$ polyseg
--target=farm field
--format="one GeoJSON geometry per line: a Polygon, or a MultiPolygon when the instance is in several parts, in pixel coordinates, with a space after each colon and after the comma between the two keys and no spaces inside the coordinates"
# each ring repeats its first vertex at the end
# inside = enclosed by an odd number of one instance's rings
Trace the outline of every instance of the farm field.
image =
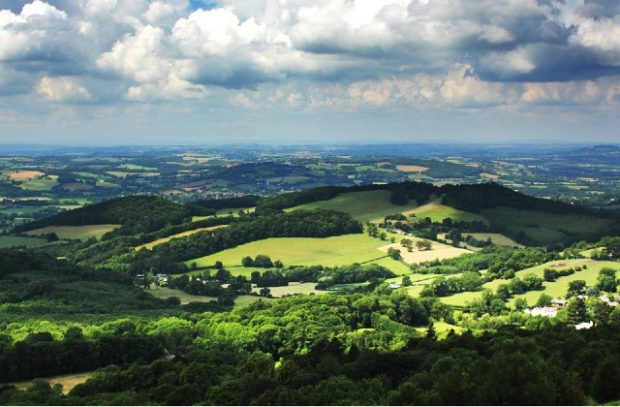
{"type": "Polygon", "coordinates": [[[440,222],[447,218],[450,218],[455,221],[480,221],[488,224],[488,220],[484,217],[476,214],[463,211],[441,204],[440,198],[409,211],[405,211],[407,215],[414,214],[418,218],[424,218],[429,217],[434,222],[440,222]]]}
{"type": "Polygon", "coordinates": [[[395,169],[401,172],[412,173],[420,173],[428,170],[430,168],[426,167],[417,165],[397,165],[395,169]]]}
{"type": "MultiPolygon", "coordinates": [[[[549,268],[563,270],[572,267],[582,266],[586,265],[587,269],[575,272],[574,274],[558,278],[555,282],[543,282],[544,290],[536,291],[530,291],[524,294],[513,297],[510,301],[512,305],[517,298],[523,298],[527,300],[530,305],[534,304],[543,293],[553,297],[558,297],[563,298],[567,291],[569,282],[577,280],[584,280],[588,286],[595,285],[597,280],[599,271],[603,268],[610,267],[620,271],[620,263],[607,261],[596,261],[585,259],[578,259],[576,260],[568,260],[554,261],[530,268],[519,271],[514,276],[521,278],[528,274],[533,274],[542,278],[544,269],[549,268]]],[[[465,292],[446,297],[442,297],[441,301],[449,305],[463,306],[468,302],[480,297],[481,291],[477,292],[465,292]]],[[[489,289],[494,291],[502,284],[508,284],[512,280],[501,279],[497,279],[483,285],[483,289],[489,289]]]]}
{"type": "MultiPolygon", "coordinates": [[[[59,384],[62,386],[62,390],[63,394],[67,394],[76,386],[85,382],[93,376],[94,372],[85,372],[83,373],[71,374],[65,375],[53,376],[44,378],[40,378],[37,380],[43,380],[48,383],[52,386],[59,384]]],[[[33,384],[34,380],[35,379],[27,381],[10,383],[6,385],[13,385],[20,390],[24,390],[28,388],[33,384]]]]}
{"type": "MultiPolygon", "coordinates": [[[[378,248],[383,252],[387,253],[388,249],[393,248],[400,251],[403,261],[408,264],[417,264],[423,262],[435,260],[442,260],[457,257],[471,252],[470,250],[459,248],[433,241],[431,250],[422,251],[415,249],[411,252],[408,252],[406,248],[403,247],[398,243],[389,244],[378,248]]],[[[411,238],[414,242],[420,239],[411,238]]]]}
{"type": "Polygon", "coordinates": [[[47,243],[47,240],[39,238],[34,237],[14,236],[0,236],[0,248],[21,247],[19,246],[28,247],[35,247],[43,245],[47,243]]]}
{"type": "Polygon", "coordinates": [[[211,267],[217,260],[222,261],[225,266],[239,266],[243,257],[262,254],[270,256],[272,260],[281,260],[285,266],[296,265],[314,265],[335,266],[369,262],[385,256],[378,248],[383,242],[378,239],[372,238],[364,234],[353,234],[326,238],[273,238],[261,240],[245,244],[207,256],[187,261],[188,266],[195,262],[198,268],[211,267]]]}
{"type": "Polygon", "coordinates": [[[36,178],[27,180],[23,182],[19,185],[21,189],[31,191],[49,191],[58,184],[55,180],[48,177],[43,178],[36,178]]]}
{"type": "Polygon", "coordinates": [[[489,237],[494,244],[499,246],[522,247],[523,246],[512,239],[502,234],[498,233],[467,233],[463,233],[464,238],[469,235],[479,240],[487,240],[489,237]]]}
{"type": "Polygon", "coordinates": [[[409,267],[401,261],[395,260],[389,257],[385,257],[374,261],[370,264],[376,264],[385,267],[393,272],[398,275],[410,275],[411,271],[409,267]]]}
{"type": "Polygon", "coordinates": [[[174,239],[180,238],[192,235],[200,232],[207,231],[211,231],[227,227],[227,225],[219,225],[215,226],[195,229],[183,232],[162,238],[156,240],[136,247],[135,246],[135,250],[140,250],[144,248],[148,250],[152,250],[156,246],[161,244],[166,243],[174,239]]]}
{"type": "MultiPolygon", "coordinates": [[[[303,294],[305,295],[312,294],[322,295],[327,293],[327,291],[319,291],[314,289],[317,283],[313,282],[300,283],[296,282],[290,282],[288,286],[270,287],[269,288],[272,296],[276,298],[288,295],[303,294]]],[[[254,287],[252,291],[258,294],[261,288],[254,287]]]]}
{"type": "Polygon", "coordinates": [[[591,236],[595,236],[603,230],[609,227],[609,221],[605,219],[599,219],[587,216],[575,214],[557,214],[519,210],[501,207],[490,209],[486,209],[481,212],[482,215],[494,224],[504,228],[512,233],[516,233],[523,232],[527,236],[538,244],[545,245],[551,244],[561,241],[567,237],[569,233],[574,234],[579,233],[584,239],[591,236]]]}
{"type": "Polygon", "coordinates": [[[6,174],[10,180],[15,181],[25,181],[44,176],[46,174],[40,171],[28,170],[23,170],[19,171],[13,171],[6,174]]]}
{"type": "Polygon", "coordinates": [[[411,211],[418,206],[413,202],[407,205],[393,205],[390,201],[391,192],[386,190],[377,190],[375,191],[369,191],[342,193],[332,199],[314,202],[286,209],[289,211],[300,209],[318,209],[335,210],[347,212],[353,217],[361,222],[372,221],[382,221],[385,216],[396,213],[411,211]]]}
{"type": "Polygon", "coordinates": [[[154,286],[149,289],[144,291],[154,296],[159,298],[166,299],[172,297],[178,297],[183,305],[192,302],[202,302],[217,301],[217,297],[212,297],[188,294],[181,290],[177,289],[173,289],[165,287],[154,287],[154,286]]]}
{"type": "Polygon", "coordinates": [[[105,234],[119,227],[120,225],[103,224],[105,225],[66,226],[50,226],[38,229],[36,229],[26,232],[27,235],[32,236],[45,235],[43,234],[55,233],[61,239],[75,239],[86,240],[92,237],[99,239],[105,234]]]}

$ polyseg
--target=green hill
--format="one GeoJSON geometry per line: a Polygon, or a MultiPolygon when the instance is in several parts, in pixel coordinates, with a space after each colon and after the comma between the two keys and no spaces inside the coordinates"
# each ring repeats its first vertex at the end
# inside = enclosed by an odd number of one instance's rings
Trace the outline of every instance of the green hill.
{"type": "Polygon", "coordinates": [[[110,224],[121,225],[120,234],[133,234],[158,230],[167,225],[178,224],[190,216],[189,210],[184,206],[162,198],[150,196],[130,196],[111,200],[61,213],[48,218],[26,224],[15,229],[18,233],[51,226],[77,226],[110,224]]]}

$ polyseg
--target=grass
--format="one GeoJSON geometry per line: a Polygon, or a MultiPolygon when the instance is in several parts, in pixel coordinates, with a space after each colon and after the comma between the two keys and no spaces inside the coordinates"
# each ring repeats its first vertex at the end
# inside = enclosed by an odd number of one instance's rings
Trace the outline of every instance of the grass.
{"type": "Polygon", "coordinates": [[[20,184],[20,188],[24,190],[35,191],[48,191],[55,187],[58,183],[53,179],[47,178],[43,178],[31,179],[26,181],[20,184]]]}
{"type": "Polygon", "coordinates": [[[119,227],[121,225],[106,224],[102,225],[69,226],[50,226],[25,232],[27,235],[34,236],[51,233],[55,233],[61,239],[75,239],[86,240],[92,237],[99,239],[105,234],[119,227]]]}
{"type": "Polygon", "coordinates": [[[47,240],[39,238],[32,237],[14,236],[0,236],[0,248],[23,247],[35,247],[43,245],[47,243],[47,240]]]}
{"type": "MultiPolygon", "coordinates": [[[[581,280],[586,281],[587,286],[592,286],[596,284],[599,272],[603,267],[610,267],[616,269],[620,269],[620,263],[616,262],[602,261],[596,261],[585,259],[577,259],[573,260],[568,260],[554,261],[516,272],[515,277],[523,278],[526,274],[533,274],[542,278],[545,268],[554,268],[560,270],[566,269],[572,267],[587,265],[588,269],[579,271],[571,275],[558,278],[555,282],[543,282],[544,289],[539,291],[530,291],[524,294],[513,297],[510,301],[512,305],[517,298],[523,298],[527,300],[529,305],[533,305],[543,293],[552,297],[563,298],[566,294],[570,281],[581,280]]],[[[468,292],[460,293],[447,297],[441,298],[441,301],[448,305],[463,306],[468,302],[480,298],[481,292],[468,292]]],[[[494,291],[502,284],[509,284],[511,280],[501,279],[496,279],[483,285],[483,289],[488,289],[494,291]]]]}
{"type": "Polygon", "coordinates": [[[135,250],[140,250],[144,248],[148,250],[152,250],[156,246],[161,244],[166,243],[174,239],[180,238],[192,235],[201,232],[206,231],[210,231],[219,229],[227,227],[229,225],[219,225],[217,226],[207,227],[190,230],[179,233],[162,238],[156,240],[139,246],[135,247],[135,250]]]}
{"type": "MultiPolygon", "coordinates": [[[[321,295],[327,293],[326,291],[319,291],[315,290],[316,283],[312,282],[302,283],[297,283],[291,282],[288,286],[274,287],[269,287],[271,293],[273,297],[281,297],[286,295],[305,294],[303,295],[314,294],[321,295]]],[[[259,293],[260,288],[254,288],[253,292],[259,293]]]]}
{"type": "Polygon", "coordinates": [[[372,264],[376,264],[385,267],[393,272],[398,275],[407,275],[411,274],[411,269],[407,265],[400,261],[395,260],[389,257],[385,257],[378,260],[373,261],[372,264]]]}
{"type": "MultiPolygon", "coordinates": [[[[455,247],[441,243],[433,241],[431,250],[420,251],[420,250],[414,248],[413,252],[408,252],[406,248],[402,247],[399,243],[387,244],[378,249],[386,253],[387,253],[388,249],[393,248],[400,251],[403,261],[408,264],[418,264],[424,262],[431,261],[439,259],[440,260],[458,257],[464,254],[471,253],[469,250],[455,247]]],[[[421,239],[410,237],[414,242],[421,239]]]]}
{"type": "Polygon", "coordinates": [[[479,240],[486,241],[489,237],[495,245],[502,246],[519,247],[523,247],[522,245],[516,242],[512,239],[502,234],[498,233],[464,233],[463,236],[465,237],[470,235],[479,240]]]}
{"type": "Polygon", "coordinates": [[[510,208],[499,207],[497,208],[482,210],[482,215],[494,224],[504,228],[510,235],[522,232],[526,234],[529,238],[534,240],[537,244],[546,245],[552,244],[562,240],[571,235],[579,235],[583,239],[600,237],[598,235],[609,226],[609,220],[590,217],[590,216],[574,214],[557,214],[529,211],[518,210],[510,208]]]}
{"type": "Polygon", "coordinates": [[[152,288],[145,291],[156,297],[164,299],[171,297],[178,297],[182,304],[187,304],[191,302],[202,302],[217,301],[217,297],[212,297],[188,294],[181,290],[177,289],[173,289],[165,287],[161,287],[157,288],[152,288]]]}
{"type": "Polygon", "coordinates": [[[391,214],[404,212],[412,210],[418,206],[414,202],[407,205],[400,206],[390,203],[391,192],[386,190],[378,190],[374,191],[368,191],[344,193],[340,194],[334,198],[327,200],[310,203],[287,209],[289,211],[299,209],[316,209],[337,210],[347,212],[356,219],[362,222],[371,221],[380,221],[386,216],[391,214]]]}
{"type": "Polygon", "coordinates": [[[414,210],[407,212],[407,214],[415,214],[417,218],[424,218],[429,217],[434,222],[442,222],[445,218],[450,218],[455,221],[480,221],[488,224],[488,220],[484,217],[479,215],[463,211],[441,204],[439,199],[437,199],[419,207],[414,210]]]}
{"type": "MultiPolygon", "coordinates": [[[[83,383],[93,376],[94,372],[83,372],[85,373],[70,374],[66,375],[54,376],[43,378],[39,378],[47,382],[52,386],[58,384],[62,385],[63,394],[67,394],[75,387],[79,384],[83,383]]],[[[24,390],[32,386],[34,380],[20,382],[8,383],[8,385],[13,385],[20,390],[24,390]]]]}
{"type": "Polygon", "coordinates": [[[272,260],[281,260],[286,266],[293,265],[313,265],[336,266],[367,262],[381,258],[386,255],[377,249],[384,242],[363,234],[352,234],[340,236],[323,238],[273,238],[261,240],[242,245],[218,253],[185,262],[188,266],[195,262],[199,268],[213,266],[216,261],[222,261],[225,266],[240,266],[242,257],[249,256],[254,257],[259,254],[269,255],[272,260]]]}

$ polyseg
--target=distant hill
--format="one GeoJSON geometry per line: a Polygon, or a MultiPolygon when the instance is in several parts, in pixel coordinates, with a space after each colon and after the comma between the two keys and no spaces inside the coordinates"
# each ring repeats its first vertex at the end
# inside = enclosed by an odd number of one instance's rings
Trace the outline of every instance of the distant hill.
{"type": "Polygon", "coordinates": [[[58,214],[51,217],[19,226],[14,231],[19,233],[50,226],[76,226],[106,224],[121,224],[119,234],[130,234],[156,231],[168,225],[178,224],[191,215],[187,207],[159,197],[149,196],[133,196],[115,199],[58,214]]]}
{"type": "Polygon", "coordinates": [[[542,246],[564,245],[580,240],[593,240],[620,230],[620,223],[617,215],[609,212],[600,212],[562,202],[542,199],[526,195],[494,183],[465,185],[447,185],[440,187],[425,183],[407,182],[403,183],[354,187],[324,187],[299,192],[283,194],[273,198],[267,198],[259,203],[257,210],[274,209],[334,209],[344,211],[362,221],[378,219],[390,213],[402,212],[439,221],[449,218],[455,221],[479,220],[487,224],[491,230],[503,233],[522,244],[542,246]],[[433,202],[426,204],[432,196],[433,202]]]}

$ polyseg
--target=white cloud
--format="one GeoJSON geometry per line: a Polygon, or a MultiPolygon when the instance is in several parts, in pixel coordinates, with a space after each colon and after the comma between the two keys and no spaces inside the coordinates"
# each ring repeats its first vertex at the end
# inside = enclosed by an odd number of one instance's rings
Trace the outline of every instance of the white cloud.
{"type": "Polygon", "coordinates": [[[35,91],[42,97],[47,100],[57,102],[77,102],[90,100],[92,96],[86,87],[81,84],[77,79],[69,77],[51,77],[45,76],[40,79],[35,91]]]}

